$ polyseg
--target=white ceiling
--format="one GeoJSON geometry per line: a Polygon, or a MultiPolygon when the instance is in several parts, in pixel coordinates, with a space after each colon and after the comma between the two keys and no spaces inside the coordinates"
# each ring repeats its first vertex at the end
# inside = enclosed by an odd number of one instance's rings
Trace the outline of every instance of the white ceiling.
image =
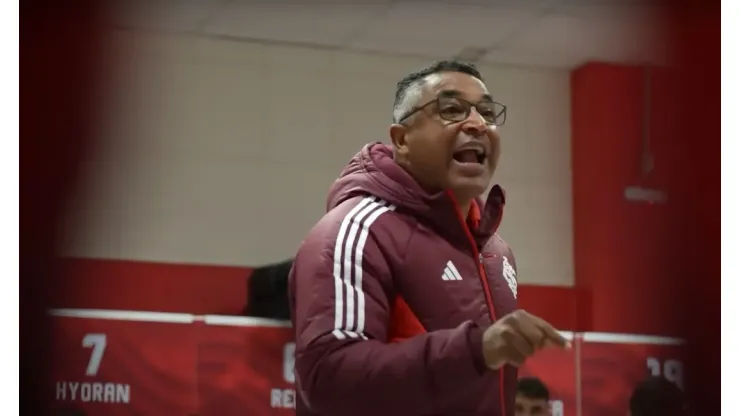
{"type": "Polygon", "coordinates": [[[171,0],[167,1],[143,1],[135,8],[129,0],[116,18],[124,26],[250,40],[255,40],[421,56],[437,59],[453,57],[467,48],[480,49],[480,61],[506,64],[571,68],[591,60],[639,63],[669,63],[664,41],[642,0],[380,0],[332,0],[299,2],[294,0],[171,0]]]}

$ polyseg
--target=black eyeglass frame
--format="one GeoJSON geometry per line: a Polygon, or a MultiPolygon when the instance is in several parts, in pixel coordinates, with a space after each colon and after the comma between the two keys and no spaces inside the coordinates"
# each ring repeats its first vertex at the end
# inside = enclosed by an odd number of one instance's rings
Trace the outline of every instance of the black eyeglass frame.
{"type": "Polygon", "coordinates": [[[506,118],[507,106],[499,102],[493,101],[485,101],[477,104],[459,97],[450,97],[440,96],[420,106],[414,108],[399,119],[398,123],[401,124],[410,117],[420,111],[424,110],[431,105],[437,104],[437,109],[436,113],[444,120],[454,122],[462,122],[470,116],[470,111],[474,106],[480,115],[479,105],[486,104],[491,104],[500,106],[501,110],[498,114],[494,115],[495,121],[489,121],[482,114],[481,116],[487,125],[497,126],[502,126],[505,122],[506,118]],[[441,107],[440,102],[442,100],[456,100],[464,104],[464,116],[459,119],[445,117],[440,110],[441,107]],[[500,117],[501,121],[499,123],[498,121],[500,117]]]}

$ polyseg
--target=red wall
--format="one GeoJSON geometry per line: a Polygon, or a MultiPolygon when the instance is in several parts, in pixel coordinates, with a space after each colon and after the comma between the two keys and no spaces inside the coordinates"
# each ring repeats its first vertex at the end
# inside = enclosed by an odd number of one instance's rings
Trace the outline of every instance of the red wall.
{"type": "Polygon", "coordinates": [[[238,314],[246,304],[247,280],[250,270],[246,268],[155,263],[113,260],[70,259],[64,261],[64,290],[57,298],[54,307],[155,311],[162,312],[182,312],[200,314],[238,314]]]}
{"type": "Polygon", "coordinates": [[[676,113],[681,105],[690,105],[676,96],[674,74],[666,70],[653,70],[651,94],[650,125],[651,147],[654,153],[654,172],[642,179],[640,168],[644,105],[644,73],[642,68],[598,63],[592,63],[573,71],[571,78],[572,108],[572,154],[575,282],[578,289],[590,294],[592,303],[592,331],[663,334],[672,335],[678,333],[678,320],[673,318],[680,302],[676,297],[683,247],[691,243],[682,238],[681,231],[686,221],[681,216],[682,197],[681,184],[676,182],[676,169],[691,169],[690,165],[681,166],[685,153],[675,140],[681,127],[676,113]],[[631,203],[624,198],[624,188],[632,185],[646,186],[666,190],[669,199],[666,204],[631,203]]]}
{"type": "MultiPolygon", "coordinates": [[[[184,312],[198,314],[239,314],[245,305],[247,293],[247,279],[250,272],[249,268],[153,263],[110,260],[73,259],[65,260],[64,291],[57,296],[53,307],[135,310],[170,312],[184,312]]],[[[572,289],[558,287],[521,285],[519,289],[520,305],[532,312],[544,317],[561,329],[573,329],[576,321],[576,297],[572,289]]]]}

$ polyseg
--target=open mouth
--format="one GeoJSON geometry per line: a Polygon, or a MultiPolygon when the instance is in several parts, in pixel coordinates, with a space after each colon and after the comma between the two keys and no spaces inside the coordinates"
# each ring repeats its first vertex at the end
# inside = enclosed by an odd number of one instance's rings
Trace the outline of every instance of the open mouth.
{"type": "Polygon", "coordinates": [[[470,163],[485,164],[486,156],[483,150],[477,149],[466,149],[453,153],[453,159],[460,163],[470,163]]]}

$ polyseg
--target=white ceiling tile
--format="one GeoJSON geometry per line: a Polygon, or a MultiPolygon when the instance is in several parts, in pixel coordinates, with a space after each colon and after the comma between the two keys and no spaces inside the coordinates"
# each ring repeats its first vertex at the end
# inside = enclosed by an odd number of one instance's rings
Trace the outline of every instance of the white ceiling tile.
{"type": "Polygon", "coordinates": [[[418,70],[429,64],[430,60],[426,57],[416,57],[385,54],[375,54],[372,56],[373,66],[368,65],[368,53],[353,51],[337,51],[334,62],[335,70],[338,76],[356,79],[368,79],[379,80],[392,86],[404,75],[410,72],[418,70]]]}
{"type": "MultiPolygon", "coordinates": [[[[181,31],[198,31],[206,35],[233,37],[236,49],[240,39],[273,41],[334,47],[346,50],[378,52],[409,56],[413,60],[421,60],[449,58],[468,48],[495,49],[483,57],[483,61],[518,65],[558,67],[579,64],[587,60],[600,60],[626,62],[670,62],[666,37],[655,31],[654,10],[645,7],[642,0],[471,0],[378,0],[372,3],[361,0],[324,0],[319,4],[301,5],[293,0],[275,0],[270,3],[244,0],[184,0],[152,2],[129,2],[117,14],[118,21],[136,27],[181,31]]],[[[209,52],[207,36],[196,48],[200,55],[217,55],[225,60],[261,62],[260,47],[246,48],[235,57],[225,51],[209,52]]],[[[305,53],[317,59],[301,58],[301,63],[312,62],[311,68],[323,71],[333,51],[313,49],[305,53]]],[[[278,68],[298,59],[281,55],[272,60],[278,68]]]]}
{"type": "Polygon", "coordinates": [[[585,59],[574,50],[570,53],[552,50],[544,50],[537,52],[528,51],[520,49],[505,49],[495,49],[488,52],[481,60],[488,63],[499,64],[523,66],[537,66],[555,68],[569,68],[577,66],[585,59]]]}
{"type": "Polygon", "coordinates": [[[170,1],[146,1],[138,0],[136,1],[116,2],[113,17],[115,23],[125,26],[150,29],[165,30],[197,30],[204,21],[216,10],[222,7],[229,0],[192,0],[170,1]]]}
{"type": "Polygon", "coordinates": [[[534,11],[546,9],[562,3],[568,0],[439,0],[435,1],[429,0],[403,0],[403,2],[420,4],[437,3],[447,4],[458,7],[473,6],[482,6],[488,8],[511,8],[534,11]]]}
{"type": "MultiPolygon", "coordinates": [[[[556,57],[562,54],[564,62],[570,59],[619,61],[631,62],[640,61],[653,61],[661,55],[649,26],[636,18],[625,15],[598,15],[596,9],[591,9],[591,17],[585,18],[559,13],[543,17],[528,31],[503,43],[500,48],[509,51],[514,51],[521,56],[527,55],[540,56],[546,61],[546,56],[556,57]]],[[[491,53],[489,59],[497,54],[491,53]]]]}
{"type": "Polygon", "coordinates": [[[383,11],[386,6],[382,4],[305,4],[236,2],[228,5],[212,16],[205,26],[204,31],[208,33],[234,36],[247,38],[289,42],[312,43],[326,45],[339,45],[344,38],[349,36],[375,16],[383,11]]]}
{"type": "Polygon", "coordinates": [[[265,67],[266,56],[269,50],[264,44],[260,43],[237,40],[226,40],[222,38],[203,36],[199,36],[195,44],[196,59],[201,62],[235,64],[245,64],[257,68],[265,67]]]}
{"type": "Polygon", "coordinates": [[[557,9],[558,13],[585,19],[596,19],[605,18],[610,19],[631,20],[654,17],[656,13],[659,9],[643,0],[591,0],[587,2],[571,0],[563,2],[557,9]]]}
{"type": "Polygon", "coordinates": [[[461,41],[430,42],[419,39],[411,38],[400,38],[392,42],[386,39],[380,38],[364,38],[351,43],[349,47],[355,50],[361,51],[385,53],[407,55],[432,59],[448,59],[453,57],[465,48],[469,46],[461,41]]]}
{"type": "Polygon", "coordinates": [[[552,15],[543,17],[527,31],[522,33],[517,36],[510,39],[505,43],[499,46],[509,49],[554,49],[564,51],[575,49],[582,48],[592,42],[596,34],[588,32],[587,26],[579,19],[573,17],[562,15],[552,15]]]}
{"type": "Polygon", "coordinates": [[[269,72],[275,72],[294,73],[296,68],[300,67],[303,73],[314,73],[317,75],[326,75],[331,73],[336,55],[334,51],[325,49],[300,47],[282,45],[279,47],[267,48],[267,52],[264,57],[265,66],[269,72]]]}
{"type": "MultiPolygon", "coordinates": [[[[535,19],[537,11],[508,8],[494,8],[475,6],[462,7],[458,5],[428,2],[423,3],[402,1],[394,4],[383,17],[374,21],[372,26],[359,33],[348,45],[354,47],[375,49],[379,46],[399,52],[407,52],[408,45],[421,45],[428,52],[438,48],[442,49],[455,47],[455,53],[466,47],[490,47],[523,25],[527,25],[535,19]]],[[[449,51],[444,50],[434,55],[448,55],[449,51]]]]}

